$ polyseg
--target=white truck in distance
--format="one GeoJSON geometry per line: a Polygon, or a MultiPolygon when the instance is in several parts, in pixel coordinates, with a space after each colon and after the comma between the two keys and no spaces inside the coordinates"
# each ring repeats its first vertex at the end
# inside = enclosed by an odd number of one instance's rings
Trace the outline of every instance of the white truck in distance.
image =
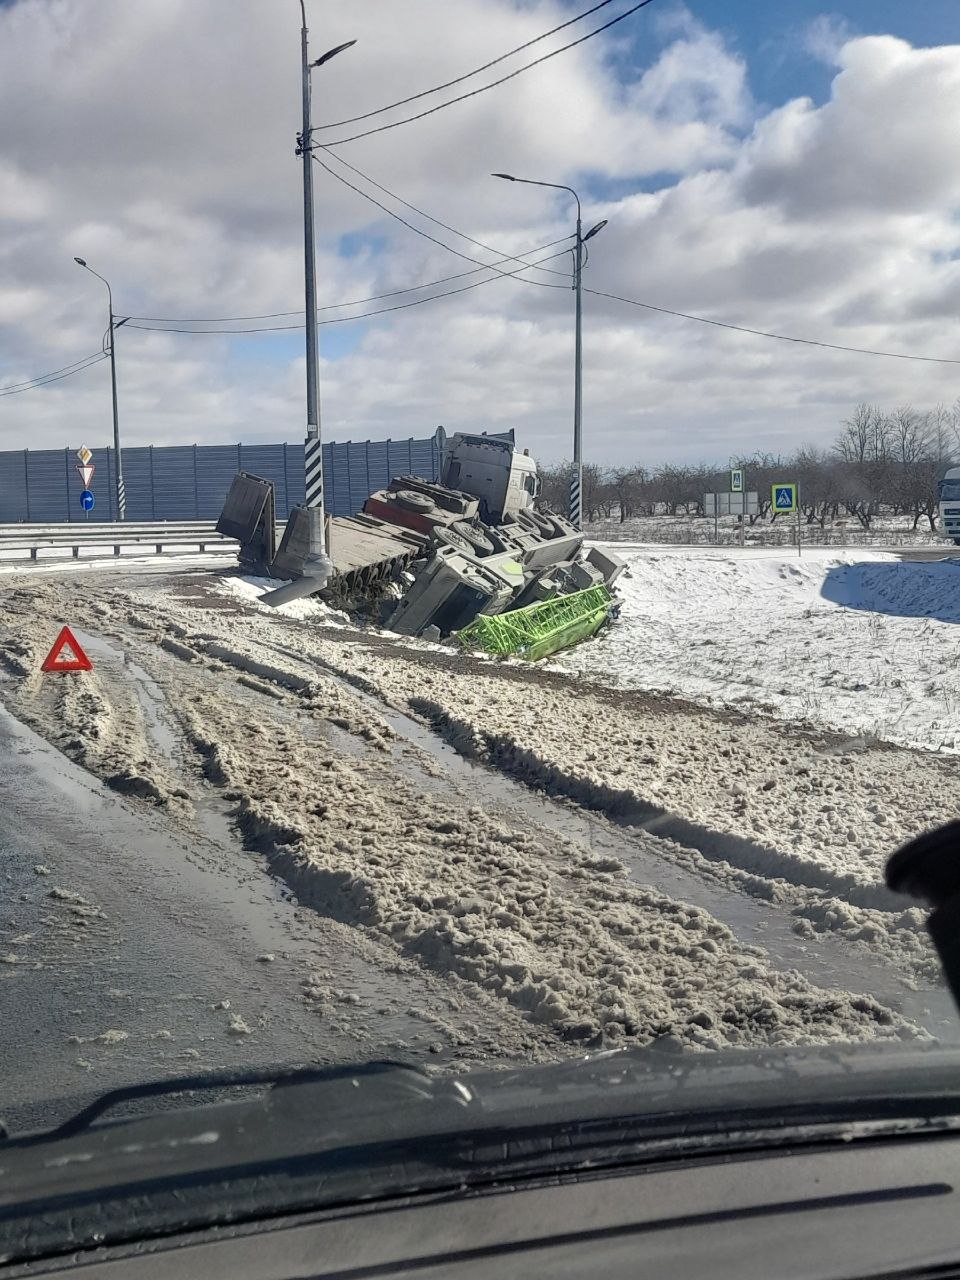
{"type": "Polygon", "coordinates": [[[951,539],[956,545],[960,546],[960,468],[952,468],[947,470],[939,485],[939,512],[944,536],[951,539]]]}

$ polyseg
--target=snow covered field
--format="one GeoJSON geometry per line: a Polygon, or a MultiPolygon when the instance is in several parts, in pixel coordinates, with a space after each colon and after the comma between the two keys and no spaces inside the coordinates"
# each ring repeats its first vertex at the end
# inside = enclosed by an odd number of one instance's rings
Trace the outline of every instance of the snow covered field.
{"type": "MultiPolygon", "coordinates": [[[[721,517],[715,526],[713,517],[656,515],[631,518],[624,522],[614,517],[593,522],[587,528],[587,535],[599,541],[674,544],[712,545],[718,537],[720,546],[739,544],[739,526],[736,517],[721,517]]],[[[868,531],[853,517],[826,523],[822,529],[817,523],[801,525],[802,546],[857,547],[938,547],[949,550],[952,544],[938,532],[932,532],[924,518],[914,530],[912,516],[887,516],[874,517],[868,531]]],[[[795,520],[782,518],[776,521],[760,521],[748,526],[745,535],[747,546],[796,546],[796,525],[795,520]]]]}
{"type": "Polygon", "coordinates": [[[795,724],[817,725],[923,749],[960,753],[960,561],[907,562],[890,553],[806,549],[802,558],[780,549],[753,550],[636,548],[620,550],[630,568],[618,585],[624,602],[619,620],[596,639],[555,658],[553,667],[622,689],[638,689],[687,697],[708,705],[772,715],[795,724]]]}

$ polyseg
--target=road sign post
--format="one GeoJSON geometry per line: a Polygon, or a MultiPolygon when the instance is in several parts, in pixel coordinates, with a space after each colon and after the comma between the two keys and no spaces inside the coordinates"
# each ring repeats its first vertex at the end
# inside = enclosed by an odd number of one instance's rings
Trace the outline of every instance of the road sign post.
{"type": "Polygon", "coordinates": [[[750,492],[742,491],[738,493],[729,492],[704,494],[703,505],[704,516],[714,515],[714,543],[719,546],[719,517],[737,515],[741,521],[741,545],[744,544],[745,519],[749,516],[759,515],[759,495],[756,491],[750,492]]]}
{"type": "Polygon", "coordinates": [[[85,521],[89,519],[89,513],[95,505],[95,499],[90,487],[96,468],[92,461],[93,454],[85,445],[81,445],[80,449],[75,453],[79,461],[75,466],[83,487],[83,491],[80,496],[80,505],[84,512],[85,521]]]}
{"type": "Polygon", "coordinates": [[[799,495],[799,486],[795,483],[779,483],[772,485],[771,491],[773,514],[786,514],[795,513],[797,524],[797,538],[798,556],[802,555],[799,495]]]}

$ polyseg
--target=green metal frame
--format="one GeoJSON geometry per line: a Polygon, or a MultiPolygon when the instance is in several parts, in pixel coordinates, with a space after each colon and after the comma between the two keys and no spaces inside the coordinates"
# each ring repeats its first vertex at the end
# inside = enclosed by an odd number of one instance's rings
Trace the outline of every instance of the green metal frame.
{"type": "Polygon", "coordinates": [[[542,602],[503,614],[478,617],[459,632],[457,638],[462,647],[499,655],[517,655],[534,661],[567,647],[595,633],[606,618],[614,601],[606,586],[595,586],[585,590],[542,602]]]}

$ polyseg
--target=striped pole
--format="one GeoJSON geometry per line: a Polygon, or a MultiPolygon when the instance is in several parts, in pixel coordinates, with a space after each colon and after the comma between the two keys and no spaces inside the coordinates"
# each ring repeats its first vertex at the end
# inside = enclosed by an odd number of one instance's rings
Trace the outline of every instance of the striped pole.
{"type": "Polygon", "coordinates": [[[568,510],[568,517],[572,525],[578,530],[582,529],[582,469],[578,466],[574,470],[571,476],[569,487],[568,510]]]}
{"type": "Polygon", "coordinates": [[[320,508],[322,519],[324,506],[323,483],[322,445],[319,435],[311,435],[306,438],[304,446],[305,472],[305,505],[309,508],[320,508]]]}
{"type": "Polygon", "coordinates": [[[122,472],[119,472],[117,478],[117,496],[118,518],[121,522],[125,520],[125,509],[126,505],[125,488],[122,472]]]}

